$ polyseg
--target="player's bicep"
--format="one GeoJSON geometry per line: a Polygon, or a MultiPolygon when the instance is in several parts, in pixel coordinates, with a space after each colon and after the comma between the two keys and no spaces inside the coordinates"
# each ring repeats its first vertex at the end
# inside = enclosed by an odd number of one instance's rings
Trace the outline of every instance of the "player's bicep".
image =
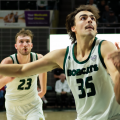
{"type": "Polygon", "coordinates": [[[101,49],[101,53],[104,60],[104,62],[106,66],[107,70],[112,78],[112,79],[114,83],[115,77],[117,73],[118,72],[111,59],[108,59],[108,55],[112,52],[116,50],[116,48],[114,44],[110,42],[106,41],[105,40],[102,44],[101,49]]]}
{"type": "Polygon", "coordinates": [[[1,64],[13,64],[13,62],[11,58],[9,57],[6,58],[1,61],[1,64]]]}

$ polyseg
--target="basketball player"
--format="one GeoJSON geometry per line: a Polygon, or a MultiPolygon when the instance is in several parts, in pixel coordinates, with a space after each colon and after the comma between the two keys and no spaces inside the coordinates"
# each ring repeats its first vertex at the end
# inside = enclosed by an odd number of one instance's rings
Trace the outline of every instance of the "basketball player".
{"type": "MultiPolygon", "coordinates": [[[[6,104],[5,102],[6,108],[7,120],[45,120],[42,109],[42,101],[40,98],[40,97],[42,98],[46,92],[46,81],[47,77],[46,73],[41,73],[43,74],[39,74],[39,78],[41,86],[41,92],[38,93],[37,90],[37,78],[38,74],[30,76],[16,78],[4,77],[1,76],[0,83],[0,88],[6,84],[7,88],[6,89],[6,94],[5,96],[6,100],[6,104]]],[[[22,29],[16,34],[15,41],[16,39],[15,47],[18,53],[11,55],[3,60],[2,60],[1,64],[24,64],[35,61],[38,59],[41,59],[43,56],[41,54],[37,54],[33,52],[31,52],[31,50],[33,46],[32,41],[33,35],[31,31],[22,29]]]]}
{"type": "Polygon", "coordinates": [[[14,23],[15,21],[14,17],[14,13],[9,13],[11,14],[6,15],[3,20],[4,20],[5,23],[14,23]]]}
{"type": "Polygon", "coordinates": [[[99,17],[99,13],[98,9],[94,6],[88,5],[82,5],[73,12],[68,15],[66,19],[66,26],[68,34],[69,34],[73,44],[65,49],[55,50],[49,53],[39,60],[31,63],[26,64],[14,65],[0,65],[0,74],[14,77],[22,77],[35,74],[40,73],[51,70],[57,68],[63,68],[70,88],[73,94],[75,100],[77,115],[77,120],[119,120],[120,118],[120,92],[120,76],[119,72],[113,63],[111,59],[108,59],[108,56],[111,52],[116,50],[116,47],[110,42],[105,40],[101,40],[95,37],[97,33],[97,20],[99,17]],[[109,73],[108,75],[107,70],[109,73]]]}

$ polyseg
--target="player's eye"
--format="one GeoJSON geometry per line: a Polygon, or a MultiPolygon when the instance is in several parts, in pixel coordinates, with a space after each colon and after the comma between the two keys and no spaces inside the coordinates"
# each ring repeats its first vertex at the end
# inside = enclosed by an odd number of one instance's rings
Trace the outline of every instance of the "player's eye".
{"type": "Polygon", "coordinates": [[[86,18],[87,17],[82,17],[81,20],[85,20],[86,18]]]}
{"type": "Polygon", "coordinates": [[[94,16],[93,18],[92,16],[91,20],[95,20],[94,16]]]}

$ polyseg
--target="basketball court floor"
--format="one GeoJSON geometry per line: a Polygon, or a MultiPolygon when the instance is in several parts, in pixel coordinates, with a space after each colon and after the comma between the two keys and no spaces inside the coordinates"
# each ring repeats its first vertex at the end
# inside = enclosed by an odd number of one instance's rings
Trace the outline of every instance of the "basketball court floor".
{"type": "MultiPolygon", "coordinates": [[[[54,111],[44,110],[45,120],[75,120],[76,119],[76,115],[77,115],[75,110],[71,110],[61,111],[54,111]]],[[[0,112],[0,120],[7,120],[6,116],[6,112],[0,112]]]]}

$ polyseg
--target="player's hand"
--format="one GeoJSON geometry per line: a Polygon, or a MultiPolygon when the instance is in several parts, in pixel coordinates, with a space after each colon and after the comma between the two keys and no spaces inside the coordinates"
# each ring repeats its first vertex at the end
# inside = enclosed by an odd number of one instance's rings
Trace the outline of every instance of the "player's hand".
{"type": "Polygon", "coordinates": [[[118,44],[120,43],[115,43],[115,45],[117,48],[117,50],[113,52],[108,55],[108,59],[111,59],[117,70],[120,72],[120,48],[118,44]]]}
{"type": "Polygon", "coordinates": [[[44,95],[44,94],[41,90],[39,93],[38,91],[38,95],[41,99],[44,95]]]}

